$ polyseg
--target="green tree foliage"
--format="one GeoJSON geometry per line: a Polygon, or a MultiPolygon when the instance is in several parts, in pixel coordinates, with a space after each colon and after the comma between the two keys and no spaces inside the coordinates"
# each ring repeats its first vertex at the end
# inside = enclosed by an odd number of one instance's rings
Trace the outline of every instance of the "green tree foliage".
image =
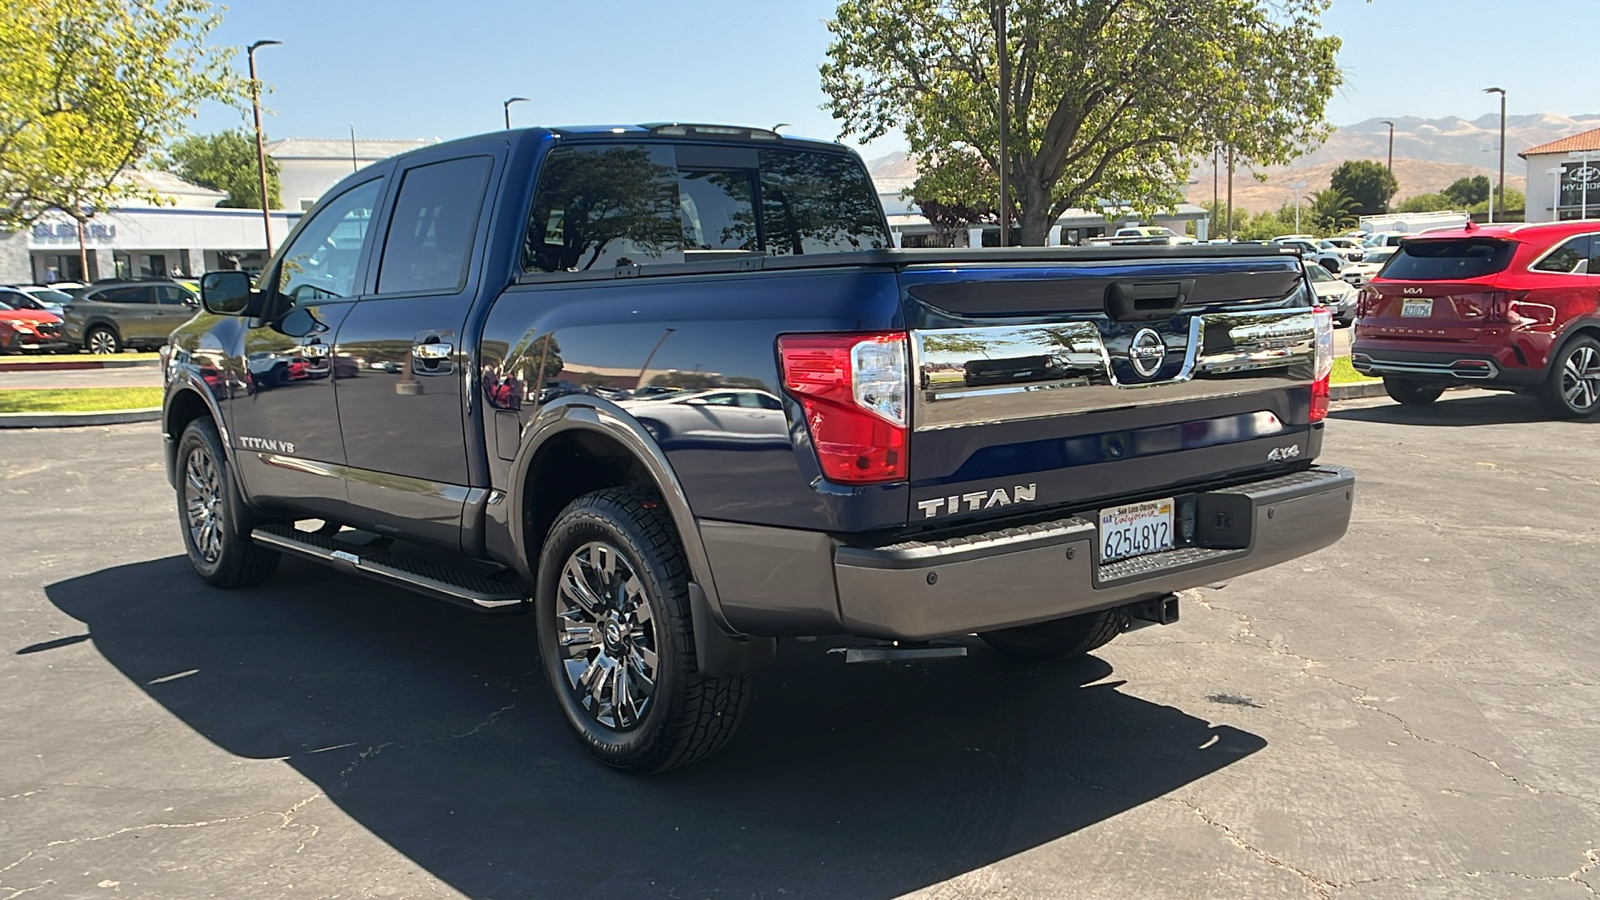
{"type": "Polygon", "coordinates": [[[1330,187],[1311,196],[1309,206],[1303,213],[1309,216],[1319,234],[1334,234],[1348,229],[1356,224],[1358,217],[1354,200],[1347,195],[1335,188],[1330,187]]]}
{"type": "MultiPolygon", "coordinates": [[[[213,134],[186,136],[176,141],[167,149],[165,163],[168,170],[195,184],[229,194],[218,206],[234,208],[260,208],[258,160],[253,136],[241,129],[234,129],[213,134]]],[[[269,202],[271,208],[281,208],[281,190],[277,163],[268,156],[266,160],[269,202]]]]}
{"type": "MultiPolygon", "coordinates": [[[[1002,0],[1008,9],[1008,163],[1024,244],[1042,245],[1052,224],[1065,210],[1114,200],[1152,211],[1177,204],[1191,161],[1224,135],[1241,156],[1261,163],[1284,162],[1323,133],[1324,106],[1341,78],[1334,58],[1341,41],[1319,31],[1324,0],[1117,0],[1002,0]]],[[[938,170],[974,157],[998,171],[999,72],[994,0],[842,0],[828,26],[834,37],[820,76],[842,134],[871,139],[901,127],[918,162],[938,170]]],[[[987,189],[979,169],[971,166],[961,202],[978,207],[987,189]]]]}
{"type": "Polygon", "coordinates": [[[1399,188],[1395,178],[1385,165],[1371,160],[1346,160],[1331,175],[1331,188],[1349,198],[1353,205],[1353,212],[1357,215],[1376,215],[1388,209],[1389,201],[1399,188]]]}
{"type": "Polygon", "coordinates": [[[205,40],[220,19],[205,0],[0,0],[0,213],[0,228],[24,228],[49,210],[58,209],[83,224],[97,211],[118,201],[141,195],[154,202],[159,199],[121,176],[179,133],[204,100],[238,103],[245,84],[229,72],[230,50],[206,47],[205,40]]]}
{"type": "Polygon", "coordinates": [[[1487,203],[1490,192],[1490,179],[1484,175],[1460,178],[1440,192],[1455,208],[1469,208],[1479,203],[1487,203]]]}
{"type": "Polygon", "coordinates": [[[957,236],[968,226],[998,222],[998,177],[979,154],[966,147],[950,152],[942,161],[921,167],[919,177],[910,190],[910,194],[918,209],[934,229],[942,246],[954,246],[957,236]]]}
{"type": "Polygon", "coordinates": [[[1456,209],[1461,207],[1442,193],[1433,192],[1419,194],[1406,198],[1394,206],[1394,211],[1401,213],[1411,213],[1441,211],[1456,209]]]}

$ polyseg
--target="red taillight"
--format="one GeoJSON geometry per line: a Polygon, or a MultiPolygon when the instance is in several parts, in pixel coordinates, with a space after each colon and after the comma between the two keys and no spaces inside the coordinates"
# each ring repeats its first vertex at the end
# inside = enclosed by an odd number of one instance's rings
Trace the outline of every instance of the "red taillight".
{"type": "Polygon", "coordinates": [[[860,484],[900,481],[907,477],[907,411],[908,391],[906,337],[905,332],[877,332],[873,333],[783,335],[777,340],[785,387],[803,405],[808,429],[824,477],[833,482],[860,484]]]}
{"type": "Polygon", "coordinates": [[[1330,400],[1331,374],[1334,358],[1334,331],[1332,311],[1319,307],[1313,310],[1316,349],[1314,378],[1311,388],[1311,397],[1309,418],[1312,423],[1323,421],[1328,416],[1330,400]]]}

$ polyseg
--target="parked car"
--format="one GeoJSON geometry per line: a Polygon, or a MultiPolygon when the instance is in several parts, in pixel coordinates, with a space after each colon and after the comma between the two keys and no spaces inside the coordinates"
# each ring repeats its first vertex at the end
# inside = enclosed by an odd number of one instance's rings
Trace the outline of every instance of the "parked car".
{"type": "Polygon", "coordinates": [[[154,349],[164,344],[173,330],[195,315],[199,308],[198,297],[173,281],[140,281],[136,282],[108,282],[90,287],[64,308],[65,338],[90,353],[111,354],[126,349],[154,349]]]}
{"type": "Polygon", "coordinates": [[[1164,226],[1130,226],[1117,229],[1112,236],[1091,238],[1083,242],[1090,246],[1134,246],[1138,245],[1173,246],[1197,243],[1196,239],[1185,235],[1181,235],[1164,226]]]}
{"type": "Polygon", "coordinates": [[[1365,286],[1398,250],[1398,245],[1369,248],[1361,261],[1348,266],[1339,274],[1345,281],[1357,287],[1365,286]]]}
{"type": "Polygon", "coordinates": [[[1600,273],[1600,221],[1567,222],[1466,228],[1409,237],[1363,292],[1352,350],[1352,366],[1362,373],[1382,377],[1390,397],[1407,405],[1430,405],[1449,386],[1461,384],[1534,393],[1553,416],[1578,419],[1600,412],[1600,277],[1590,271],[1600,273]]]}
{"type": "Polygon", "coordinates": [[[33,286],[9,286],[0,288],[0,299],[15,309],[31,309],[60,315],[65,302],[71,299],[67,295],[44,288],[33,286]]]}
{"type": "Polygon", "coordinates": [[[1278,564],[1337,542],[1350,522],[1354,475],[1319,463],[1334,347],[1332,316],[1316,307],[1300,260],[1275,248],[1222,246],[896,250],[864,164],[849,148],[749,129],[675,124],[498,132],[427,147],[370,165],[330,189],[287,238],[254,290],[245,272],[209,272],[201,282],[206,310],[172,334],[162,420],[187,557],[201,579],[222,588],[265,581],[284,553],[485,612],[533,614],[538,658],[569,728],[606,765],[652,773],[706,758],[725,743],[747,708],[750,671],[775,661],[779,637],[844,635],[859,639],[844,660],[911,660],[966,650],[926,642],[978,633],[997,653],[1039,661],[1084,655],[1136,625],[1174,622],[1179,592],[1278,564]],[[364,361],[357,377],[298,378],[286,365],[280,387],[218,401],[196,367],[242,372],[326,354],[364,361]],[[979,388],[964,381],[975,360],[994,361],[979,388]],[[669,382],[694,387],[678,394],[639,390],[669,382]],[[1047,382],[1030,361],[1049,357],[1047,382]]]}
{"type": "Polygon", "coordinates": [[[1309,263],[1315,263],[1335,274],[1339,274],[1349,262],[1343,254],[1335,250],[1321,247],[1314,239],[1293,237],[1272,240],[1272,245],[1294,249],[1309,263]]]}
{"type": "Polygon", "coordinates": [[[1351,262],[1360,262],[1364,257],[1364,246],[1357,240],[1345,237],[1333,237],[1320,240],[1316,242],[1320,249],[1336,251],[1351,262]]]}
{"type": "Polygon", "coordinates": [[[62,319],[55,314],[46,310],[13,307],[8,301],[16,291],[0,290],[0,352],[11,353],[35,350],[63,349],[70,346],[62,336],[62,319]]]}
{"type": "Polygon", "coordinates": [[[1332,311],[1336,324],[1342,327],[1349,327],[1355,318],[1359,293],[1355,288],[1318,265],[1308,265],[1306,270],[1320,305],[1332,311]]]}

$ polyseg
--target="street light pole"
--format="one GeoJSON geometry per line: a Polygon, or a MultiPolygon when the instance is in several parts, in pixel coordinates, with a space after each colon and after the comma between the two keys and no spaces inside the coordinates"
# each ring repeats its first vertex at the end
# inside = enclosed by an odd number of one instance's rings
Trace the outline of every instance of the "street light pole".
{"type": "Polygon", "coordinates": [[[1553,175],[1552,221],[1560,221],[1560,208],[1563,167],[1555,166],[1546,170],[1546,174],[1553,175]]]}
{"type": "MultiPolygon", "coordinates": [[[[1389,130],[1388,137],[1388,146],[1386,167],[1392,179],[1393,177],[1393,155],[1394,133],[1395,123],[1389,120],[1384,120],[1379,124],[1384,124],[1388,126],[1389,130]]],[[[1390,212],[1390,202],[1393,197],[1385,197],[1384,202],[1384,209],[1385,213],[1390,212]]]]}
{"type": "Polygon", "coordinates": [[[1497,86],[1484,89],[1484,93],[1498,93],[1500,97],[1499,165],[1498,177],[1500,181],[1496,187],[1498,203],[1503,218],[1505,214],[1504,205],[1505,161],[1506,102],[1506,90],[1497,86]]]}
{"type": "Polygon", "coordinates": [[[1302,197],[1302,192],[1307,183],[1303,181],[1297,181],[1290,184],[1291,189],[1294,191],[1295,205],[1295,233],[1299,234],[1301,230],[1300,206],[1302,197]]]}
{"type": "Polygon", "coordinates": [[[503,110],[505,118],[505,126],[506,130],[510,130],[511,126],[509,115],[509,106],[514,103],[519,102],[527,102],[529,98],[521,97],[512,97],[507,99],[503,103],[503,110]]]}
{"type": "Polygon", "coordinates": [[[1008,0],[999,0],[996,13],[997,47],[999,74],[998,118],[999,128],[999,141],[998,156],[1000,247],[1009,246],[1010,219],[1007,148],[1009,77],[1009,60],[1006,16],[1008,0]]]}
{"type": "Polygon", "coordinates": [[[252,98],[261,208],[264,228],[266,257],[270,258],[273,252],[269,207],[263,133],[261,121],[260,96],[260,82],[257,77],[254,54],[257,49],[265,46],[280,45],[281,42],[273,40],[259,40],[247,46],[247,55],[252,98]]]}

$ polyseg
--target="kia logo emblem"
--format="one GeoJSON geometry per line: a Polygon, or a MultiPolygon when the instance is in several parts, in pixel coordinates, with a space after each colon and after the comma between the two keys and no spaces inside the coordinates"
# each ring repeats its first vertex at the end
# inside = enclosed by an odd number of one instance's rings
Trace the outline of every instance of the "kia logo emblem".
{"type": "Polygon", "coordinates": [[[1166,343],[1157,332],[1146,327],[1135,334],[1128,351],[1128,358],[1135,371],[1147,379],[1158,372],[1167,353],[1166,343]]]}
{"type": "Polygon", "coordinates": [[[1403,293],[1406,295],[1420,295],[1424,293],[1424,289],[1420,288],[1413,288],[1409,287],[1404,289],[1403,293]]]}

